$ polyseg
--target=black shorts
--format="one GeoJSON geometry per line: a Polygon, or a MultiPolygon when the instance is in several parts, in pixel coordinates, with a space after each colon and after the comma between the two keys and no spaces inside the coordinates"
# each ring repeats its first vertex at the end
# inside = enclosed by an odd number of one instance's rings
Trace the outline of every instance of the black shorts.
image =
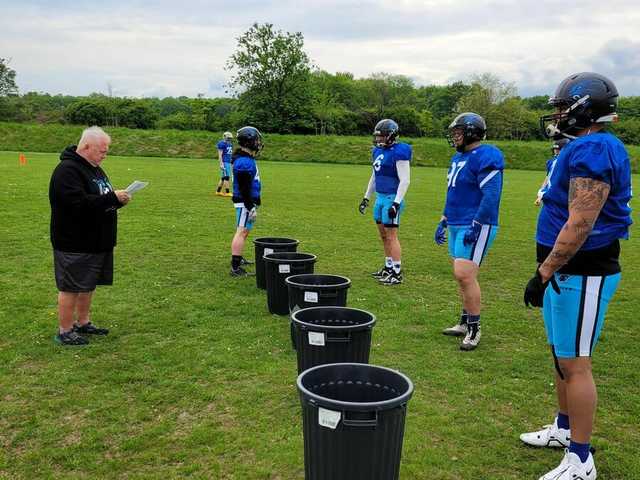
{"type": "Polygon", "coordinates": [[[97,253],[83,253],[65,252],[54,249],[54,271],[56,284],[59,291],[63,292],[84,293],[94,291],[97,285],[112,285],[113,279],[113,251],[97,253]]]}

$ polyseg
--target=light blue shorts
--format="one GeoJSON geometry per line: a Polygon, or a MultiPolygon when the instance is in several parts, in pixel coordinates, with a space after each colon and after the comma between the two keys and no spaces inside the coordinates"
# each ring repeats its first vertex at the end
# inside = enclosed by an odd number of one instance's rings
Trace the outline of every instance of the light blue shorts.
{"type": "Polygon", "coordinates": [[[236,223],[237,227],[247,228],[247,230],[251,230],[255,222],[250,220],[249,219],[249,212],[246,208],[242,203],[235,203],[234,206],[236,210],[236,223]]]}
{"type": "Polygon", "coordinates": [[[376,200],[374,204],[373,213],[374,221],[379,224],[382,224],[386,227],[399,227],[401,213],[404,209],[404,201],[401,201],[398,213],[394,219],[391,219],[388,214],[388,210],[392,205],[396,196],[395,194],[376,194],[376,200]]]}
{"type": "Polygon", "coordinates": [[[223,177],[231,177],[231,163],[229,162],[223,162],[224,168],[220,168],[220,176],[223,177]]]}
{"type": "Polygon", "coordinates": [[[562,358],[590,357],[597,342],[604,322],[604,317],[611,299],[615,293],[621,277],[620,273],[604,276],[570,275],[556,273],[555,278],[562,293],[557,294],[550,284],[546,289],[543,304],[543,314],[548,343],[553,346],[556,356],[562,358]]]}
{"type": "Polygon", "coordinates": [[[469,227],[467,226],[448,226],[448,246],[450,256],[456,259],[466,259],[472,261],[479,266],[492,245],[499,230],[499,226],[487,225],[483,225],[477,241],[473,244],[465,245],[463,241],[465,233],[469,227]]]}

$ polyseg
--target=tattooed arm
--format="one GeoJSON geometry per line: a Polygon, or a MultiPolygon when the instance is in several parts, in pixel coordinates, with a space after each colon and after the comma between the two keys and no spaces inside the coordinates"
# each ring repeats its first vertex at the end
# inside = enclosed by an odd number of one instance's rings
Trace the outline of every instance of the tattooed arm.
{"type": "Polygon", "coordinates": [[[585,177],[574,177],[570,182],[568,205],[569,211],[569,217],[556,239],[553,249],[539,269],[543,281],[549,280],[551,276],[571,259],[582,246],[591,232],[594,224],[608,196],[610,189],[610,185],[604,182],[585,177]]]}

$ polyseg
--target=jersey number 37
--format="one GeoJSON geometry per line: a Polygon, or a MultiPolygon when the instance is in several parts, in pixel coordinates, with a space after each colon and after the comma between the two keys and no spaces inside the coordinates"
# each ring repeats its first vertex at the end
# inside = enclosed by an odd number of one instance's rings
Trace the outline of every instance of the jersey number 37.
{"type": "Polygon", "coordinates": [[[467,162],[465,161],[461,161],[459,162],[453,162],[449,171],[447,175],[447,187],[456,187],[456,180],[458,175],[467,162]]]}

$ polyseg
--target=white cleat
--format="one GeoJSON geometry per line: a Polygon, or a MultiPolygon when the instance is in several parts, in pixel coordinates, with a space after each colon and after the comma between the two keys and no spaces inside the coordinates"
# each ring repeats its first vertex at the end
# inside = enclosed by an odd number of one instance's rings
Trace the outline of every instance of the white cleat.
{"type": "Polygon", "coordinates": [[[543,429],[535,432],[524,433],[520,435],[521,441],[528,445],[536,447],[565,448],[569,448],[570,438],[570,430],[557,427],[557,417],[552,425],[544,425],[543,429]]]}
{"type": "Polygon", "coordinates": [[[479,325],[475,328],[468,328],[467,333],[465,337],[460,345],[460,349],[464,351],[470,351],[476,349],[479,343],[481,336],[481,329],[479,325]]]}
{"type": "Polygon", "coordinates": [[[445,335],[458,337],[465,336],[467,333],[467,325],[466,323],[464,324],[457,324],[451,327],[445,329],[441,332],[445,335]]]}
{"type": "Polygon", "coordinates": [[[565,455],[559,466],[539,478],[539,480],[595,480],[597,477],[597,473],[591,452],[586,462],[582,463],[580,459],[577,455],[566,450],[565,455]]]}

